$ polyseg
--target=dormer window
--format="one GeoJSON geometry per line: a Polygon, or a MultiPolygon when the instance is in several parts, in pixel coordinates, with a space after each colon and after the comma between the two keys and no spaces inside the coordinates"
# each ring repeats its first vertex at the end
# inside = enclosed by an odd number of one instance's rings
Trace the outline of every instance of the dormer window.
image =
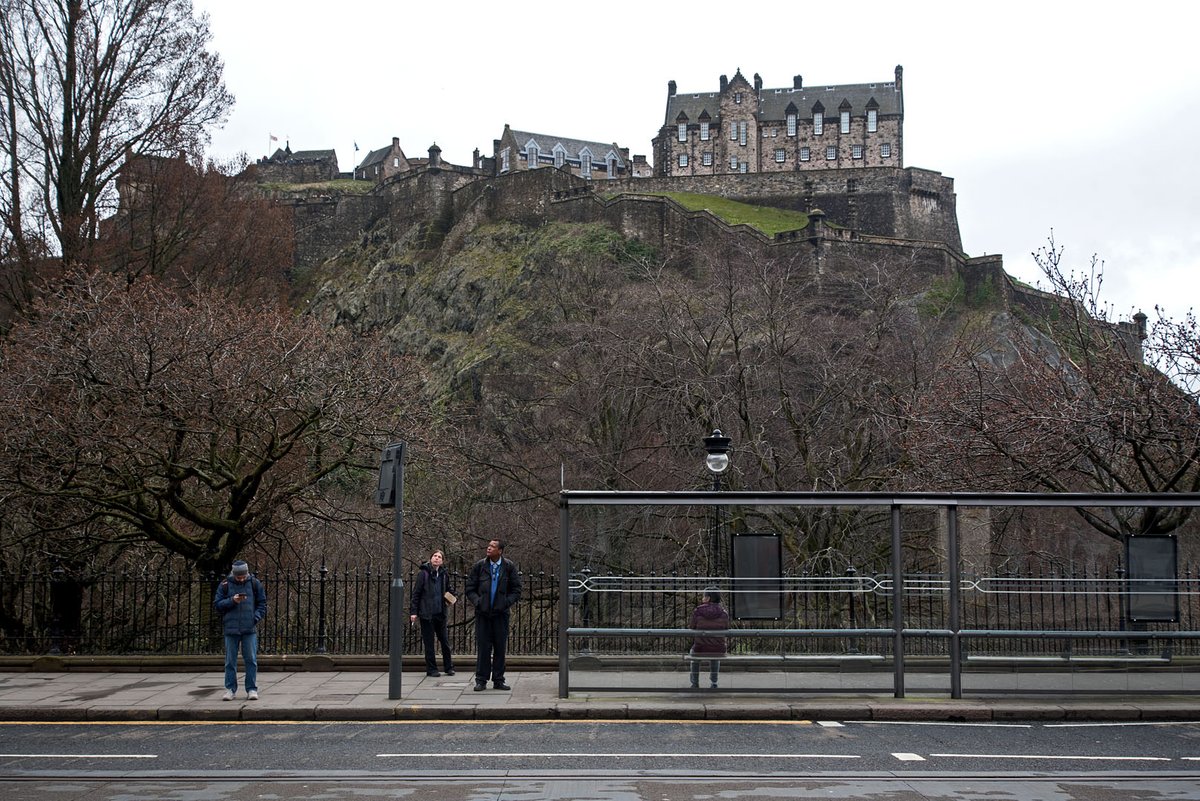
{"type": "Polygon", "coordinates": [[[878,113],[876,109],[868,109],[867,114],[867,131],[872,134],[878,130],[878,113]]]}
{"type": "Polygon", "coordinates": [[[613,179],[617,177],[617,162],[616,157],[610,154],[607,160],[607,175],[609,179],[613,179]]]}
{"type": "Polygon", "coordinates": [[[537,166],[538,156],[538,148],[536,143],[530,142],[526,147],[526,152],[527,168],[532,169],[537,166]]]}
{"type": "Polygon", "coordinates": [[[787,136],[792,137],[797,136],[797,115],[793,113],[789,113],[786,120],[787,130],[787,136]]]}
{"type": "Polygon", "coordinates": [[[687,123],[679,123],[677,126],[677,138],[679,142],[687,142],[687,123]]]}
{"type": "Polygon", "coordinates": [[[700,122],[700,139],[703,141],[707,141],[710,137],[710,122],[700,122]]]}
{"type": "Polygon", "coordinates": [[[590,179],[592,170],[592,157],[590,153],[586,151],[580,155],[581,172],[581,176],[586,179],[590,179]]]}
{"type": "Polygon", "coordinates": [[[563,167],[565,162],[565,152],[560,145],[554,149],[554,165],[557,169],[563,167]]]}
{"type": "Polygon", "coordinates": [[[844,134],[850,132],[850,110],[842,110],[840,113],[840,132],[844,134]]]}
{"type": "Polygon", "coordinates": [[[813,114],[812,125],[813,123],[813,135],[823,135],[823,112],[819,111],[815,111],[813,114]]]}

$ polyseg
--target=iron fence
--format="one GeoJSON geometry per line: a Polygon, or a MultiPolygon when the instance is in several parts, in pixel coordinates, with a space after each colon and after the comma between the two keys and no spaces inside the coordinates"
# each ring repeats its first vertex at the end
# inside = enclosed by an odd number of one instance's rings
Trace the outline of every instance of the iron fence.
{"type": "MultiPolygon", "coordinates": [[[[205,655],[223,652],[220,624],[211,604],[219,577],[169,571],[141,575],[109,574],[78,580],[58,571],[50,574],[0,575],[0,653],[36,653],[205,655]]],[[[1041,631],[1200,630],[1200,575],[1194,565],[1180,571],[1174,590],[1180,604],[1177,623],[1129,624],[1125,608],[1126,580],[1119,567],[1074,571],[1051,570],[989,576],[963,575],[959,584],[962,629],[1041,631]]],[[[259,573],[269,595],[269,612],[260,630],[260,650],[266,654],[382,655],[388,653],[389,571],[323,568],[259,573]]],[[[735,622],[741,634],[730,642],[735,653],[771,653],[785,648],[797,653],[890,653],[887,638],[830,637],[788,640],[753,636],[755,628],[830,629],[887,628],[892,618],[891,575],[881,567],[866,567],[839,575],[788,574],[778,584],[781,619],[735,622]]],[[[685,629],[702,590],[714,580],[694,574],[599,575],[586,568],[571,577],[570,625],[584,628],[685,629]]],[[[523,599],[513,612],[510,654],[557,655],[559,578],[545,573],[523,573],[523,599]]],[[[963,644],[968,655],[1098,655],[1131,650],[1142,654],[1151,645],[1144,641],[1039,637],[976,639],[963,644]]],[[[909,629],[945,629],[950,605],[949,577],[931,572],[904,573],[903,616],[909,629]]],[[[608,653],[674,653],[682,646],[672,638],[607,636],[602,647],[608,653]]],[[[449,625],[452,646],[457,653],[474,652],[473,618],[464,600],[451,609],[449,625]]],[[[908,647],[909,655],[945,655],[949,646],[946,638],[918,637],[908,647]]],[[[1200,640],[1156,641],[1153,647],[1181,655],[1200,655],[1200,640]]],[[[419,629],[405,628],[405,652],[420,651],[419,629]]],[[[454,583],[461,592],[465,576],[455,575],[454,583]]],[[[725,578],[726,591],[740,590],[725,578]]]]}
{"type": "MultiPolygon", "coordinates": [[[[126,573],[95,576],[80,580],[59,571],[49,574],[0,575],[0,654],[56,653],[90,655],[127,654],[194,655],[223,654],[222,624],[211,603],[221,577],[171,571],[140,575],[126,573]]],[[[259,652],[265,654],[387,655],[391,571],[324,568],[256,573],[268,594],[268,613],[260,625],[259,652]]],[[[512,613],[509,647],[512,654],[549,655],[556,653],[558,580],[544,573],[522,573],[522,600],[512,613]]],[[[474,652],[473,617],[464,598],[450,609],[448,625],[452,646],[457,653],[474,652]]],[[[420,627],[405,625],[405,653],[420,652],[420,627]]],[[[466,576],[456,574],[453,585],[461,592],[466,576]]]]}

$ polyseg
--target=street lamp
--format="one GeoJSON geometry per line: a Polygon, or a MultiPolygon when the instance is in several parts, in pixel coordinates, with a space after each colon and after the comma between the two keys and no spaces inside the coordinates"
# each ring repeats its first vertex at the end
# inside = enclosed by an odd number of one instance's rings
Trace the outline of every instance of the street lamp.
{"type": "Polygon", "coordinates": [[[403,519],[402,515],[405,442],[398,442],[387,445],[382,455],[377,494],[377,504],[383,508],[394,508],[394,536],[391,585],[389,599],[389,700],[398,700],[402,693],[402,672],[403,640],[405,633],[403,614],[404,599],[403,595],[402,560],[403,519]]]}
{"type": "MultiPolygon", "coordinates": [[[[721,490],[720,476],[728,470],[730,463],[731,438],[723,435],[720,429],[714,429],[712,433],[703,439],[706,454],[705,465],[713,476],[713,492],[721,490]]],[[[719,551],[722,523],[720,505],[714,505],[713,516],[710,575],[715,576],[719,568],[719,551]]]]}

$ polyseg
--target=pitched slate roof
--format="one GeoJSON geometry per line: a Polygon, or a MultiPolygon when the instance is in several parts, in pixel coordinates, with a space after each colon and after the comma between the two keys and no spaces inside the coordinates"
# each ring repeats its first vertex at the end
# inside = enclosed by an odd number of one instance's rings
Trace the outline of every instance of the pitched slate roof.
{"type": "Polygon", "coordinates": [[[622,167],[626,166],[620,147],[615,143],[606,143],[574,139],[520,131],[509,129],[519,148],[523,150],[528,142],[532,139],[537,145],[539,152],[549,153],[554,151],[556,145],[561,145],[565,152],[567,158],[578,159],[584,149],[590,150],[593,160],[603,161],[610,151],[615,155],[618,166],[622,167]]]}
{"type": "Polygon", "coordinates": [[[318,161],[330,159],[336,159],[336,151],[332,149],[320,150],[294,151],[291,155],[291,160],[296,161],[318,161]]]}
{"type": "Polygon", "coordinates": [[[378,163],[383,162],[388,154],[391,150],[393,146],[389,145],[369,152],[360,164],[355,169],[361,170],[378,163]]]}
{"type": "MultiPolygon", "coordinates": [[[[789,103],[795,105],[800,117],[808,116],[818,101],[823,105],[826,113],[834,113],[844,101],[848,101],[853,116],[863,116],[872,98],[877,103],[879,115],[903,114],[902,93],[897,91],[894,81],[868,84],[848,84],[832,86],[817,85],[802,88],[762,89],[759,93],[759,120],[784,120],[789,103]]],[[[668,98],[664,125],[674,125],[682,112],[691,121],[696,121],[705,110],[715,119],[720,114],[720,92],[691,94],[678,93],[668,98]]]]}

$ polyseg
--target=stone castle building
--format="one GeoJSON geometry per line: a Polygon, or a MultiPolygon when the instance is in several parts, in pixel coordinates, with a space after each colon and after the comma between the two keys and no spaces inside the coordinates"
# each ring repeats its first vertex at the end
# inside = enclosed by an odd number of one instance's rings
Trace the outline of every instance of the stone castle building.
{"type": "MultiPolygon", "coordinates": [[[[622,148],[618,144],[582,140],[513,130],[506,124],[501,137],[493,141],[494,161],[494,174],[499,175],[544,167],[553,167],[566,170],[585,179],[616,179],[634,176],[635,162],[630,160],[628,148],[622,148]]],[[[642,170],[648,174],[644,157],[635,157],[642,170]]]]}
{"type": "Polygon", "coordinates": [[[722,74],[718,92],[679,94],[674,81],[669,81],[665,121],[653,143],[655,176],[688,176],[733,173],[764,173],[868,167],[903,167],[903,119],[902,66],[896,66],[893,82],[804,87],[801,76],[795,76],[791,88],[763,89],[761,76],[755,73],[752,85],[738,70],[731,80],[722,74]]]}
{"type": "Polygon", "coordinates": [[[336,152],[332,149],[292,151],[288,142],[284,148],[276,150],[271,156],[258,160],[255,165],[259,181],[266,182],[295,183],[315,183],[337,179],[339,174],[336,152]]]}

